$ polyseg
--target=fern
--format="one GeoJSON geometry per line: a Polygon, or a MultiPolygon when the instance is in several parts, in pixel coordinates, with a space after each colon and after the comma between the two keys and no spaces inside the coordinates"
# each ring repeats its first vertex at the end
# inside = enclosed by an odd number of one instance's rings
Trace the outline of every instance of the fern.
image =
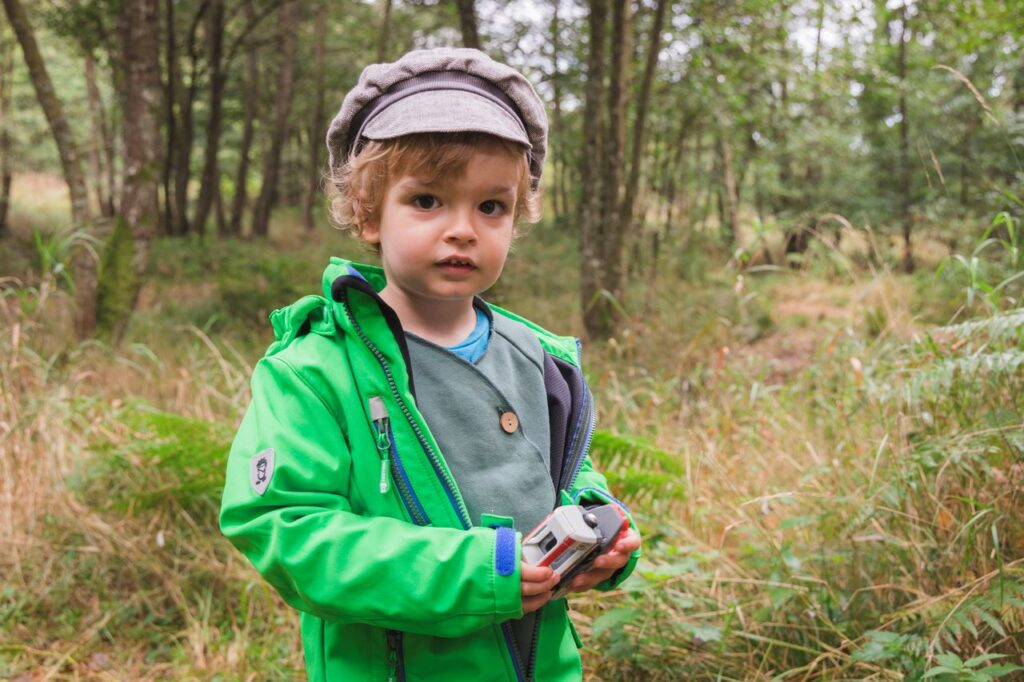
{"type": "Polygon", "coordinates": [[[1012,338],[1019,338],[1024,331],[1024,307],[994,314],[990,317],[942,327],[938,331],[956,336],[962,339],[973,339],[983,334],[989,341],[1000,341],[1012,338]]]}
{"type": "Polygon", "coordinates": [[[598,429],[594,434],[591,453],[608,480],[611,487],[622,496],[634,502],[648,502],[656,499],[679,500],[685,497],[685,489],[681,482],[685,474],[685,468],[678,455],[666,452],[639,438],[619,435],[598,429]]]}
{"type": "Polygon", "coordinates": [[[1024,572],[1018,568],[1009,568],[977,592],[964,599],[961,591],[953,592],[939,599],[930,601],[922,606],[919,602],[894,615],[896,619],[915,629],[923,626],[929,633],[934,651],[939,653],[950,652],[966,653],[978,648],[989,650],[1012,633],[1019,633],[1024,622],[1024,572]]]}
{"type": "Polygon", "coordinates": [[[231,430],[226,425],[135,407],[126,412],[123,423],[130,433],[126,439],[113,439],[93,444],[93,450],[99,455],[84,473],[81,492],[87,500],[120,509],[145,509],[170,504],[189,510],[198,509],[205,511],[216,509],[223,480],[223,473],[231,437],[231,430]]]}
{"type": "Polygon", "coordinates": [[[966,357],[948,359],[921,369],[914,373],[907,385],[906,402],[914,405],[922,395],[934,396],[949,392],[956,384],[984,379],[993,380],[1015,377],[1024,365],[1024,348],[1000,351],[979,353],[966,357]]]}

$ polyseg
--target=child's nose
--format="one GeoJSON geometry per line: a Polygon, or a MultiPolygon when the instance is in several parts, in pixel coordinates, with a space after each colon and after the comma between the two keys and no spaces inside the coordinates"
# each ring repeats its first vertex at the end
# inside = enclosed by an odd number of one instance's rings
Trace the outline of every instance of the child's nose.
{"type": "Polygon", "coordinates": [[[457,241],[475,241],[476,233],[472,219],[472,215],[470,211],[459,210],[452,213],[452,217],[445,234],[446,240],[457,241]]]}

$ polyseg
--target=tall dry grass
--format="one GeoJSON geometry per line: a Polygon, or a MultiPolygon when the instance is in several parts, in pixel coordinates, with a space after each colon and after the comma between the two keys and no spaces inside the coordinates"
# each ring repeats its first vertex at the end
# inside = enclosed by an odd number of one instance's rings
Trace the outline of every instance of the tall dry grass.
{"type": "MultiPolygon", "coordinates": [[[[920,317],[948,318],[960,296],[952,276],[906,278],[827,248],[791,270],[720,268],[728,254],[666,257],[656,284],[635,282],[627,308],[639,311],[609,343],[584,346],[584,361],[601,410],[594,455],[643,525],[646,555],[636,577],[615,593],[574,598],[590,680],[920,679],[932,669],[940,679],[980,679],[984,668],[1022,663],[1021,491],[1021,318],[1001,314],[964,327],[939,328],[920,317]],[[965,670],[940,676],[953,655],[965,670]]],[[[265,309],[318,286],[320,268],[330,252],[362,258],[359,249],[294,229],[278,245],[168,241],[157,245],[156,272],[122,349],[69,340],[68,297],[50,278],[2,282],[0,343],[2,542],[13,549],[0,555],[0,676],[27,679],[284,679],[302,677],[295,617],[216,532],[216,510],[225,446],[247,400],[248,371],[269,339],[265,309]]],[[[573,240],[539,226],[519,244],[494,299],[556,330],[578,334],[565,320],[577,318],[573,240]]]]}

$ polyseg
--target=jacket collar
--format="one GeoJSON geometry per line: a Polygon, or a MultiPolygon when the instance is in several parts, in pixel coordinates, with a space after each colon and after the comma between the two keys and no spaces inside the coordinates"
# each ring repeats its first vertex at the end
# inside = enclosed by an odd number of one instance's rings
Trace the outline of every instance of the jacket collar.
{"type": "MultiPolygon", "coordinates": [[[[401,325],[393,311],[380,297],[379,293],[387,283],[383,269],[378,266],[354,263],[338,257],[332,257],[323,275],[322,284],[325,298],[329,301],[339,302],[347,289],[354,289],[361,292],[380,309],[386,318],[394,316],[393,332],[397,334],[401,332],[401,325]]],[[[493,313],[490,306],[478,296],[474,296],[473,306],[482,311],[493,325],[493,313]]],[[[350,324],[345,316],[337,321],[343,328],[350,324]]],[[[364,305],[353,303],[360,313],[364,312],[364,305]]]]}
{"type": "MultiPolygon", "coordinates": [[[[337,257],[332,257],[323,274],[322,282],[324,297],[337,306],[341,296],[346,295],[348,290],[355,289],[363,295],[347,296],[353,314],[360,320],[367,314],[373,314],[379,310],[385,317],[394,316],[394,323],[389,323],[391,330],[402,338],[398,342],[404,345],[404,336],[396,315],[377,293],[384,288],[386,281],[383,269],[379,266],[360,264],[337,257]]],[[[524,324],[534,332],[546,352],[576,367],[580,366],[580,344],[575,337],[556,335],[525,319],[499,307],[485,302],[477,296],[473,304],[484,312],[493,323],[493,314],[497,313],[524,324]]],[[[336,309],[335,321],[344,331],[353,331],[349,320],[342,310],[336,309]]]]}

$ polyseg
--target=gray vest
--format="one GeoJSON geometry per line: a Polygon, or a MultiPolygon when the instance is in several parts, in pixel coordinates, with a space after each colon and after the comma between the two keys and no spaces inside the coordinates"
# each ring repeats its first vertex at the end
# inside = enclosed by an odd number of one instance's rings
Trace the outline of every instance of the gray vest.
{"type": "Polygon", "coordinates": [[[424,416],[457,483],[474,525],[480,525],[482,513],[513,517],[516,529],[526,534],[554,508],[556,497],[550,474],[550,428],[543,372],[543,350],[533,333],[523,325],[495,313],[490,341],[485,354],[472,365],[444,348],[411,334],[407,334],[418,408],[424,416]]]}
{"type": "MultiPolygon", "coordinates": [[[[461,493],[473,524],[480,525],[482,513],[513,517],[516,529],[526,535],[554,508],[556,496],[550,473],[550,427],[543,371],[543,351],[535,335],[522,324],[495,313],[489,344],[483,356],[472,365],[444,348],[412,334],[406,334],[415,385],[417,407],[422,412],[461,493]]],[[[521,663],[525,664],[531,645],[537,614],[532,613],[510,623],[521,663]]]]}

